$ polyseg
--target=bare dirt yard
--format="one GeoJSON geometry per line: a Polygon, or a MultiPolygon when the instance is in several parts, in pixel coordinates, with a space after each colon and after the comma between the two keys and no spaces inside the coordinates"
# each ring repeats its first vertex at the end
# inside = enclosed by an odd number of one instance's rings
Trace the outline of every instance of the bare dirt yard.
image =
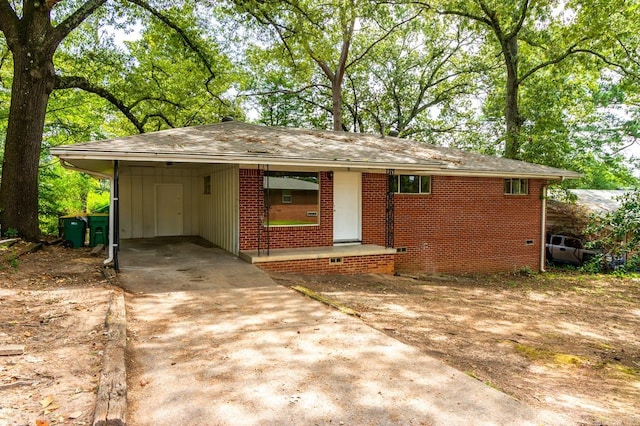
{"type": "Polygon", "coordinates": [[[92,423],[104,344],[104,323],[112,289],[101,273],[102,258],[90,256],[90,249],[66,249],[59,246],[45,246],[42,250],[11,260],[15,254],[28,247],[27,243],[20,242],[9,248],[0,248],[0,349],[25,347],[22,354],[0,356],[0,425],[88,425],[92,423]]]}
{"type": "Polygon", "coordinates": [[[640,278],[620,278],[557,270],[549,273],[527,276],[513,274],[476,277],[399,277],[376,275],[348,276],[308,276],[289,274],[272,274],[273,278],[284,286],[302,285],[361,313],[363,321],[397,339],[414,346],[479,380],[531,405],[564,413],[579,425],[640,425],[640,278]]]}

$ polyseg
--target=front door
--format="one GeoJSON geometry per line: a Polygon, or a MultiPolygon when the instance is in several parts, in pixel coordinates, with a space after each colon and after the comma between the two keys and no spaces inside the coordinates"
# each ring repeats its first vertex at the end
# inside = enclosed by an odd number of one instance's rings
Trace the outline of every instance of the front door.
{"type": "Polygon", "coordinates": [[[182,184],[155,184],[156,198],[156,236],[173,236],[182,235],[183,231],[183,188],[182,184]]]}
{"type": "Polygon", "coordinates": [[[357,242],[361,242],[361,185],[362,177],[360,172],[334,172],[333,180],[334,184],[334,189],[333,193],[334,201],[334,218],[333,222],[334,232],[334,243],[357,242]]]}

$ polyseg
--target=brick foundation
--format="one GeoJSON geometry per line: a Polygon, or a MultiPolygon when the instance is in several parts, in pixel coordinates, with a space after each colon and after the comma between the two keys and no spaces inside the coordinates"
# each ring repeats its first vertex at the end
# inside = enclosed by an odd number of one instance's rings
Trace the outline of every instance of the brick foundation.
{"type": "Polygon", "coordinates": [[[330,258],[283,261],[258,263],[254,264],[264,270],[272,272],[322,274],[354,274],[369,273],[394,274],[394,254],[384,254],[386,255],[351,256],[342,258],[342,263],[330,263],[330,258]]]}

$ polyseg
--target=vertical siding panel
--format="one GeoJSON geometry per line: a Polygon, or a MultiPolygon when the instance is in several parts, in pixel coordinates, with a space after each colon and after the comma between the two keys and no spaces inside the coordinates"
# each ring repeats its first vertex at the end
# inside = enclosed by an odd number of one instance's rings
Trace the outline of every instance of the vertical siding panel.
{"type": "Polygon", "coordinates": [[[130,224],[131,238],[143,238],[143,232],[144,227],[142,211],[143,213],[143,197],[142,176],[138,174],[130,176],[131,190],[131,208],[130,212],[131,218],[130,224]]]}
{"type": "Polygon", "coordinates": [[[220,247],[234,254],[238,254],[238,210],[237,206],[238,176],[238,167],[234,165],[213,165],[208,167],[201,169],[198,184],[198,191],[202,193],[201,182],[205,176],[211,176],[211,195],[199,195],[200,204],[199,209],[199,235],[220,247]]]}
{"type": "Polygon", "coordinates": [[[132,238],[132,180],[130,176],[121,176],[119,181],[120,193],[119,191],[120,209],[120,238],[132,238]]]}

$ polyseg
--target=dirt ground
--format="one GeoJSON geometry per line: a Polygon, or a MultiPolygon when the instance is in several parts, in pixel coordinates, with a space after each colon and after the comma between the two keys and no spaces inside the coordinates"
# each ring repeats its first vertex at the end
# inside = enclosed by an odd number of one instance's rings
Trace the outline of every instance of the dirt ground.
{"type": "MultiPolygon", "coordinates": [[[[468,374],[533,406],[564,412],[580,425],[640,425],[640,278],[620,278],[585,275],[569,271],[557,271],[541,275],[525,276],[508,275],[475,277],[423,277],[419,279],[376,275],[354,276],[322,276],[272,275],[283,285],[304,285],[359,311],[364,322],[402,341],[415,346],[468,374]]],[[[15,356],[0,356],[0,425],[36,425],[36,419],[46,419],[50,424],[84,425],[91,424],[102,358],[104,323],[109,297],[113,290],[100,273],[101,258],[90,256],[89,249],[67,249],[51,246],[13,261],[6,261],[9,251],[0,248],[0,346],[25,344],[25,354],[15,356]]],[[[26,246],[16,245],[11,250],[20,250],[26,246]]]]}
{"type": "Polygon", "coordinates": [[[360,312],[364,322],[404,342],[418,347],[461,371],[534,406],[561,412],[583,425],[640,425],[640,278],[620,279],[559,270],[545,274],[528,276],[512,275],[473,277],[397,277],[377,275],[349,276],[331,276],[271,275],[282,285],[303,285],[360,312]]]}
{"type": "Polygon", "coordinates": [[[0,248],[0,348],[10,345],[24,345],[24,355],[0,356],[0,425],[36,425],[37,419],[44,425],[88,425],[92,423],[104,344],[104,322],[112,289],[103,277],[100,268],[102,258],[90,256],[90,249],[67,249],[57,246],[48,246],[37,252],[25,255],[16,260],[10,260],[13,254],[27,247],[27,243],[19,243],[9,248],[0,248]]]}

